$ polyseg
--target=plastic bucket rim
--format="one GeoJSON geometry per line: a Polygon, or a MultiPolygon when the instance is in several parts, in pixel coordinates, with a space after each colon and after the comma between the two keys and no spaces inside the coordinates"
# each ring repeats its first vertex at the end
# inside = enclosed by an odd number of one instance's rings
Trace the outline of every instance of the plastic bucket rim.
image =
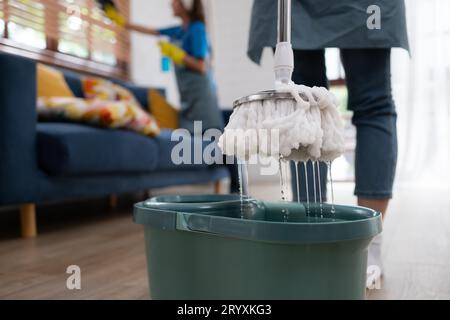
{"type": "MultiPolygon", "coordinates": [[[[150,228],[197,233],[205,235],[238,239],[250,241],[260,241],[274,243],[297,244],[305,244],[332,243],[346,241],[370,239],[382,231],[381,214],[375,210],[358,206],[334,205],[338,207],[346,207],[352,210],[361,210],[366,213],[362,218],[353,220],[321,222],[293,222],[271,221],[255,219],[241,219],[241,218],[207,214],[207,212],[183,212],[183,210],[170,210],[162,208],[144,206],[149,200],[135,204],[134,218],[135,222],[150,228]]],[[[184,197],[175,196],[171,199],[184,197]]],[[[180,207],[184,204],[179,202],[180,207]]],[[[203,204],[208,204],[207,200],[203,204]]]]}
{"type": "MultiPolygon", "coordinates": [[[[213,201],[197,202],[178,202],[158,201],[161,206],[157,205],[157,200],[171,198],[178,198],[183,197],[187,198],[208,197],[214,196],[215,197],[222,197],[240,199],[233,195],[214,195],[201,194],[197,195],[167,195],[156,196],[144,201],[137,203],[136,205],[142,204],[142,209],[152,210],[157,208],[158,210],[163,211],[177,213],[183,213],[191,215],[206,215],[202,213],[188,212],[183,212],[182,208],[186,206],[193,207],[200,205],[205,206],[222,205],[232,201],[240,201],[238,200],[213,201]],[[177,209],[160,209],[165,204],[169,204],[177,209]],[[152,208],[145,205],[147,203],[152,203],[156,208],[152,208]],[[180,206],[180,210],[176,208],[180,206]]],[[[365,221],[372,218],[376,219],[381,216],[382,213],[370,208],[359,206],[354,206],[334,204],[324,203],[325,206],[333,206],[339,208],[358,209],[366,212],[368,216],[361,219],[341,221],[333,221],[316,223],[321,225],[345,223],[345,224],[365,221]]],[[[274,221],[258,220],[244,219],[236,217],[225,217],[228,219],[233,219],[237,221],[246,221],[244,220],[252,221],[256,223],[266,222],[265,223],[300,224],[312,224],[315,222],[288,222],[274,221]]],[[[250,197],[246,197],[245,200],[249,201],[258,199],[250,197]]],[[[215,218],[221,218],[221,216],[215,216],[215,218]]]]}

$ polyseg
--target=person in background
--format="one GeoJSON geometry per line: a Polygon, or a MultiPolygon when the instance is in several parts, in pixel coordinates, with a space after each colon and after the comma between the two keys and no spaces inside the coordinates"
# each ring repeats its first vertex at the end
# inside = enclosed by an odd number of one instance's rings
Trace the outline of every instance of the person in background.
{"type": "MultiPolygon", "coordinates": [[[[328,87],[325,60],[325,48],[334,47],[339,48],[345,73],[348,92],[348,107],[353,113],[352,122],[357,128],[355,159],[355,194],[358,198],[358,205],[371,208],[380,212],[385,216],[391,198],[396,166],[397,153],[396,112],[391,90],[390,56],[392,47],[399,47],[409,50],[406,26],[405,7],[403,0],[384,0],[368,1],[346,0],[335,1],[325,0],[292,0],[292,43],[294,51],[294,63],[293,82],[304,85],[328,87]]],[[[260,63],[263,47],[275,47],[277,39],[277,0],[257,0],[253,3],[248,55],[255,63],[260,63]]],[[[381,234],[372,241],[369,247],[368,266],[377,266],[382,274],[381,251],[381,234]]],[[[321,164],[321,177],[322,195],[326,195],[327,165],[321,164]]],[[[300,184],[300,199],[306,202],[306,190],[304,184],[300,184]]],[[[300,174],[300,182],[305,180],[304,167],[301,163],[300,174]]],[[[297,181],[292,181],[293,195],[297,195],[297,181]]],[[[368,277],[368,288],[373,287],[373,282],[378,278],[368,277]]],[[[312,179],[312,165],[308,163],[308,178],[312,179]]],[[[310,180],[309,187],[314,184],[310,180]]],[[[295,164],[290,167],[295,170],[295,164]]]]}
{"type": "Polygon", "coordinates": [[[180,127],[188,129],[193,134],[194,121],[202,121],[203,131],[212,128],[223,129],[224,125],[221,113],[218,106],[215,84],[213,80],[210,59],[210,49],[205,22],[204,8],[201,0],[172,0],[173,14],[181,19],[181,25],[163,29],[156,29],[125,23],[125,29],[156,36],[166,36],[170,38],[170,42],[164,41],[159,42],[162,55],[169,57],[174,63],[177,82],[180,93],[181,106],[180,117],[180,127]]]}
{"type": "MultiPolygon", "coordinates": [[[[150,35],[168,37],[171,42],[163,41],[159,42],[162,55],[170,58],[175,66],[175,73],[180,95],[181,108],[179,114],[179,122],[180,128],[185,128],[194,134],[194,121],[201,121],[203,132],[212,128],[223,130],[224,124],[222,114],[219,108],[215,83],[212,75],[210,47],[205,22],[205,15],[202,0],[172,0],[171,4],[174,16],[181,18],[181,25],[162,29],[149,28],[129,23],[124,24],[128,30],[150,35]]],[[[231,176],[231,192],[238,192],[237,165],[228,165],[231,176]]]]}

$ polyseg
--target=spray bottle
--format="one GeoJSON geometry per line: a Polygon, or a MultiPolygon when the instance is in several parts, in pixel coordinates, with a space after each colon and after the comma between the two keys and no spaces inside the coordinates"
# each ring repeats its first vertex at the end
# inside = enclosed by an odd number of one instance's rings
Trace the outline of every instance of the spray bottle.
{"type": "MultiPolygon", "coordinates": [[[[164,73],[166,73],[170,72],[170,63],[171,65],[170,58],[167,56],[162,54],[161,59],[161,71],[164,73]]],[[[160,41],[164,41],[167,42],[171,39],[168,38],[170,37],[162,36],[160,37],[160,41]]]]}

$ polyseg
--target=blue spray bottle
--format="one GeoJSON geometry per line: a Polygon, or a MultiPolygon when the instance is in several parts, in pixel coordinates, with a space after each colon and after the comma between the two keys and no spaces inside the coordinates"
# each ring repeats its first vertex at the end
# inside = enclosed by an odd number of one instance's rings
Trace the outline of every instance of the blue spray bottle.
{"type": "MultiPolygon", "coordinates": [[[[163,73],[167,73],[170,72],[170,63],[171,65],[170,59],[168,56],[162,55],[161,60],[161,70],[163,73]]],[[[169,38],[165,37],[161,37],[161,40],[164,41],[169,41],[169,38]]]]}

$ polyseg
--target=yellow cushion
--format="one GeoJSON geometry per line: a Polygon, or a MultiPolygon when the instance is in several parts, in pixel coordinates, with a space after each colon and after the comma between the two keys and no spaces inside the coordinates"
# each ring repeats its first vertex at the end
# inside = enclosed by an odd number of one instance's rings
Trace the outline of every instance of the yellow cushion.
{"type": "Polygon", "coordinates": [[[179,128],[178,111],[168,103],[164,97],[156,90],[150,88],[148,98],[149,104],[148,108],[150,112],[156,120],[160,128],[171,129],[175,129],[179,128]]]}
{"type": "Polygon", "coordinates": [[[45,65],[41,64],[37,64],[37,91],[38,97],[73,97],[74,95],[65,80],[63,73],[55,69],[45,65]]]}

